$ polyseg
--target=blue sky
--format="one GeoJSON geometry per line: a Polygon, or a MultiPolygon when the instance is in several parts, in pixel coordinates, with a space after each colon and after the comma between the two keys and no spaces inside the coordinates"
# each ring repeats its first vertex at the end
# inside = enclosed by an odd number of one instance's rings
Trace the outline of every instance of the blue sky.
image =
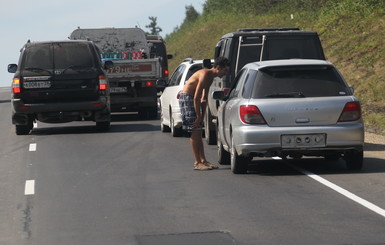
{"type": "Polygon", "coordinates": [[[163,30],[160,34],[163,36],[170,33],[178,26],[182,23],[185,17],[185,6],[192,5],[200,14],[205,0],[116,0],[112,1],[90,0],[68,0],[64,1],[48,0],[0,0],[0,23],[1,39],[0,52],[1,56],[0,63],[0,87],[9,87],[11,83],[13,75],[7,72],[7,66],[11,63],[17,63],[19,56],[19,50],[28,40],[35,41],[58,40],[67,39],[71,32],[79,26],[82,28],[92,28],[107,27],[126,28],[138,26],[147,31],[146,25],[150,24],[149,16],[153,16],[157,17],[157,23],[163,30]]]}

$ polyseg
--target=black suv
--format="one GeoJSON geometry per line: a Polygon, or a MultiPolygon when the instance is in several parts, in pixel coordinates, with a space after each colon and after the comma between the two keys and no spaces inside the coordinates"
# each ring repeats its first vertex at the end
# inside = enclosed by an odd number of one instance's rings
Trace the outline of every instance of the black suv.
{"type": "MultiPolygon", "coordinates": [[[[251,62],[270,60],[295,59],[310,59],[325,60],[323,49],[317,32],[301,30],[297,28],[277,28],[273,29],[238,29],[237,31],[225,34],[220,39],[215,48],[215,58],[219,56],[224,56],[230,60],[230,70],[227,75],[221,78],[215,78],[209,92],[211,94],[215,91],[223,90],[226,94],[233,85],[234,78],[238,72],[245,65],[251,62]]],[[[217,113],[219,106],[219,101],[214,100],[209,95],[207,111],[204,118],[205,129],[205,136],[208,144],[217,144],[216,131],[216,123],[217,113]]]]}
{"type": "MultiPolygon", "coordinates": [[[[108,82],[100,61],[98,49],[91,41],[55,41],[53,42],[29,42],[22,47],[18,65],[14,64],[8,65],[8,72],[15,73],[12,85],[12,122],[16,127],[16,135],[27,135],[33,129],[33,122],[37,120],[47,123],[62,123],[80,120],[95,121],[97,127],[101,130],[108,130],[110,123],[110,102],[108,82]]],[[[107,62],[104,68],[106,69],[113,64],[107,62]]]]}

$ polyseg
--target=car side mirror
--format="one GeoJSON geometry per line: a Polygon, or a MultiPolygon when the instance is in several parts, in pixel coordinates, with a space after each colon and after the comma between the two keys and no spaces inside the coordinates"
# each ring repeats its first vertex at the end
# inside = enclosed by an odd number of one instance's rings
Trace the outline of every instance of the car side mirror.
{"type": "Polygon", "coordinates": [[[354,93],[354,88],[353,87],[349,87],[350,90],[353,95],[354,93]]]}
{"type": "Polygon", "coordinates": [[[203,62],[203,64],[202,64],[204,68],[211,69],[212,68],[212,64],[210,59],[204,59],[203,62]]]}
{"type": "Polygon", "coordinates": [[[107,70],[113,68],[114,65],[112,61],[107,60],[107,61],[104,62],[104,66],[103,66],[105,70],[107,70]]]}
{"type": "Polygon", "coordinates": [[[9,64],[8,67],[8,72],[11,73],[16,73],[17,67],[19,67],[15,64],[9,64]]]}
{"type": "Polygon", "coordinates": [[[162,91],[162,93],[167,85],[166,81],[162,79],[156,81],[157,90],[158,92],[162,91]]]}
{"type": "Polygon", "coordinates": [[[172,59],[173,57],[173,55],[169,54],[167,54],[167,59],[172,59]]]}
{"type": "Polygon", "coordinates": [[[226,97],[225,93],[223,92],[225,91],[214,91],[212,94],[212,98],[215,100],[224,100],[226,97]]]}

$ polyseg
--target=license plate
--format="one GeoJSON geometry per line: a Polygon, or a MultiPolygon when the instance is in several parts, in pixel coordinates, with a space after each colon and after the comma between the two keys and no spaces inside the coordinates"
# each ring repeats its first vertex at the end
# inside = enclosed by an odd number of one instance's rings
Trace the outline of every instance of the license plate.
{"type": "Polygon", "coordinates": [[[306,135],[282,135],[281,138],[281,142],[282,148],[304,148],[321,147],[325,147],[326,145],[326,134],[310,134],[306,135]]]}
{"type": "Polygon", "coordinates": [[[126,93],[127,91],[127,87],[110,87],[110,93],[126,93]]]}
{"type": "Polygon", "coordinates": [[[40,88],[50,88],[51,86],[51,82],[49,81],[26,81],[23,83],[23,87],[27,89],[40,88]]]}

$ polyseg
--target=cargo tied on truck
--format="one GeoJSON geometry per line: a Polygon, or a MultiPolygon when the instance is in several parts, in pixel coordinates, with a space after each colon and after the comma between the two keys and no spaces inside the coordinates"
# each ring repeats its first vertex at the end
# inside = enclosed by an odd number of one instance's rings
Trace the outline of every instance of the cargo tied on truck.
{"type": "Polygon", "coordinates": [[[107,70],[106,73],[109,81],[111,97],[111,108],[112,112],[138,112],[141,119],[153,119],[157,118],[157,104],[158,92],[163,90],[166,83],[162,69],[162,60],[168,57],[150,57],[150,49],[145,32],[139,28],[110,28],[84,29],[78,28],[72,32],[69,38],[73,40],[86,40],[93,41],[99,49],[100,55],[102,62],[113,62],[113,67],[107,70]]]}

